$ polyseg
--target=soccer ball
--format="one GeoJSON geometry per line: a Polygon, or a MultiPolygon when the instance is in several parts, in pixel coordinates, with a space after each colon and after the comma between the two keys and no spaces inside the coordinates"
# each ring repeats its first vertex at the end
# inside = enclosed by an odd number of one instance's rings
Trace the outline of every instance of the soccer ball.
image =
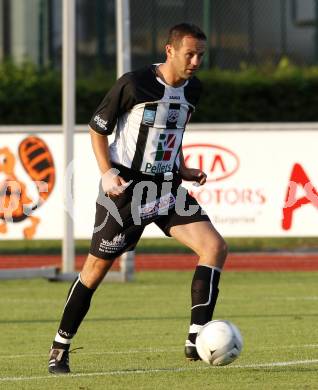
{"type": "Polygon", "coordinates": [[[203,326],[198,333],[196,340],[196,346],[198,354],[203,361],[211,365],[218,366],[226,365],[232,363],[240,354],[242,349],[243,343],[242,337],[237,327],[229,321],[221,320],[213,320],[203,326]]]}

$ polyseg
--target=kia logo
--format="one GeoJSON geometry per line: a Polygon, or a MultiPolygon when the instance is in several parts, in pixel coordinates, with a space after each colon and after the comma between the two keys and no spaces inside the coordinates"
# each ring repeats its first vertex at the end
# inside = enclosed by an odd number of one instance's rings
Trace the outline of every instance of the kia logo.
{"type": "Polygon", "coordinates": [[[234,174],[239,169],[239,158],[235,153],[226,148],[220,146],[209,144],[189,144],[183,146],[183,153],[186,166],[190,168],[199,168],[207,174],[207,182],[210,182],[222,180],[234,174]]]}

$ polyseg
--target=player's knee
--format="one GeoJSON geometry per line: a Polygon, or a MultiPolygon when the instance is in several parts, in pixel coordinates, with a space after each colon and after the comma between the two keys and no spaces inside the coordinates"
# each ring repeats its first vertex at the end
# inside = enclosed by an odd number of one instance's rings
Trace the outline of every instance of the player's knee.
{"type": "Polygon", "coordinates": [[[223,238],[219,238],[212,246],[212,252],[217,256],[221,258],[226,258],[228,252],[228,248],[226,243],[224,239],[223,238]]]}
{"type": "Polygon", "coordinates": [[[225,241],[222,237],[217,238],[219,239],[213,240],[207,240],[202,247],[201,251],[200,256],[206,263],[220,267],[224,265],[227,255],[228,251],[228,247],[225,241]]]}
{"type": "Polygon", "coordinates": [[[84,285],[89,288],[96,288],[104,278],[106,274],[110,268],[114,260],[104,260],[89,254],[89,255],[85,263],[81,272],[81,279],[84,285]]]}
{"type": "Polygon", "coordinates": [[[228,253],[228,246],[224,239],[222,237],[218,244],[218,251],[219,257],[223,260],[223,264],[224,263],[228,253]]]}

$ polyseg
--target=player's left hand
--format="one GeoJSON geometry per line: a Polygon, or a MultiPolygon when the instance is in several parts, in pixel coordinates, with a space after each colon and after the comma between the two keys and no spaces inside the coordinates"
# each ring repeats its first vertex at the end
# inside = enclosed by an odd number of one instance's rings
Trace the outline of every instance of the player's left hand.
{"type": "Polygon", "coordinates": [[[182,171],[181,172],[181,176],[183,180],[188,181],[193,181],[199,184],[200,185],[204,185],[206,182],[207,176],[202,170],[194,168],[187,168],[182,171]]]}

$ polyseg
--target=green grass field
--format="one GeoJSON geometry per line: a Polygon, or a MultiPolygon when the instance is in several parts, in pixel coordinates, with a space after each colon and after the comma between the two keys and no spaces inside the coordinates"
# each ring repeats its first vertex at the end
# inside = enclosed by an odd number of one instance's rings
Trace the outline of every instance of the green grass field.
{"type": "Polygon", "coordinates": [[[245,342],[242,354],[236,362],[226,367],[210,367],[201,362],[186,362],[183,356],[183,346],[188,328],[189,306],[189,290],[192,272],[141,272],[136,274],[136,281],[128,284],[104,283],[94,296],[91,309],[72,346],[84,348],[71,354],[72,375],[55,377],[47,373],[48,348],[56,331],[69,283],[50,283],[44,280],[2,281],[0,285],[0,368],[0,389],[79,389],[83,390],[108,389],[308,389],[318,389],[318,330],[317,326],[318,308],[318,273],[279,273],[225,272],[222,277],[219,300],[214,318],[229,319],[240,328],[245,342]]]}

